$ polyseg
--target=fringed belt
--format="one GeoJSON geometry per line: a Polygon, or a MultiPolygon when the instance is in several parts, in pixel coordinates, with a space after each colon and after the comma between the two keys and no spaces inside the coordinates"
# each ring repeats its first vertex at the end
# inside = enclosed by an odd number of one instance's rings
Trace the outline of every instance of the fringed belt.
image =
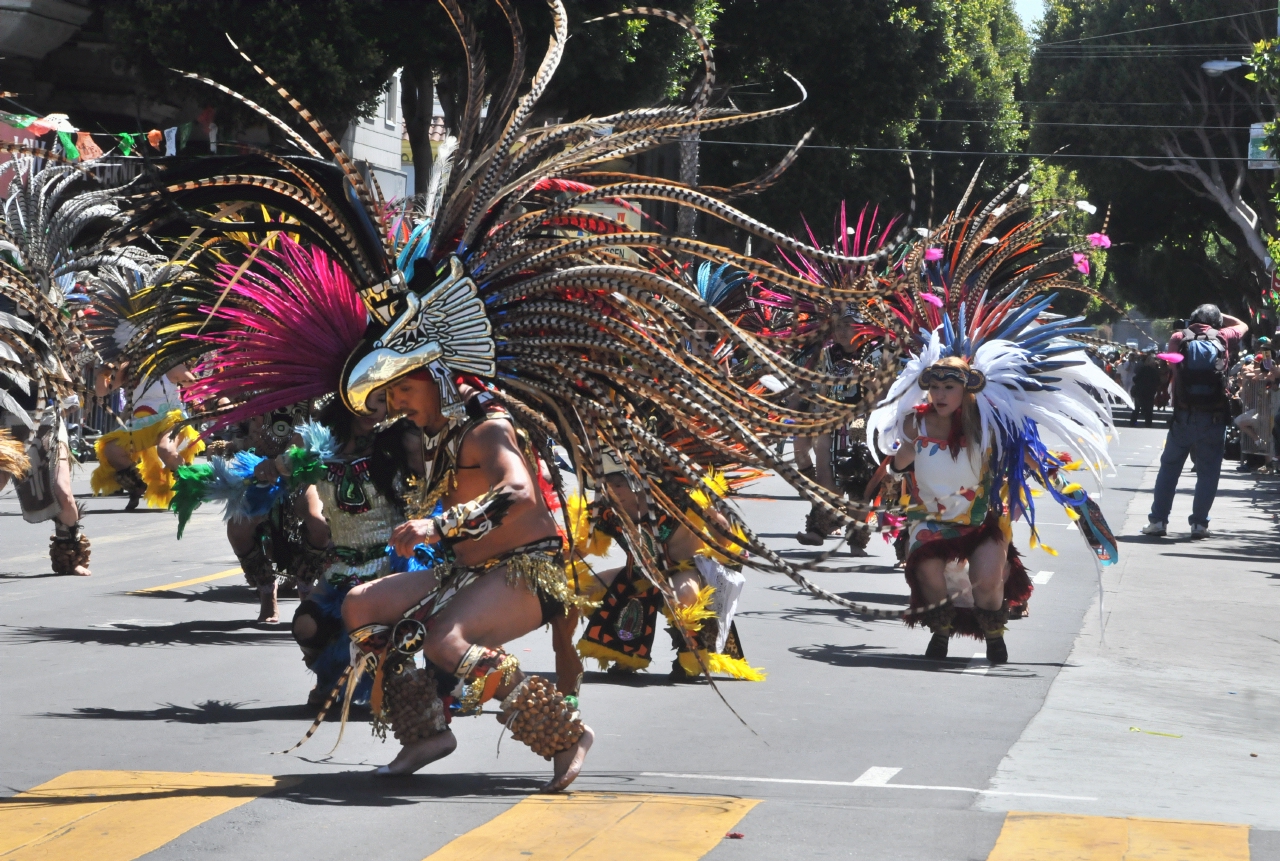
{"type": "Polygon", "coordinates": [[[558,603],[589,610],[592,606],[586,597],[577,595],[567,578],[562,540],[557,536],[522,545],[500,554],[478,565],[466,566],[449,563],[438,564],[432,571],[438,576],[438,587],[406,612],[397,628],[405,628],[404,623],[410,620],[424,623],[442,611],[458,593],[495,568],[506,566],[506,582],[512,586],[523,586],[535,594],[541,594],[558,603]]]}

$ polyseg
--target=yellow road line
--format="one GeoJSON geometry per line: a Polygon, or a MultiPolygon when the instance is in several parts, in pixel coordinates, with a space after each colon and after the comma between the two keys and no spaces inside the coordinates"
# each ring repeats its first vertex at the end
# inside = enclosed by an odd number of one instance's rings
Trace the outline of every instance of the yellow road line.
{"type": "Polygon", "coordinates": [[[115,771],[72,771],[28,791],[0,800],[0,858],[4,861],[131,861],[160,847],[194,827],[279,787],[293,785],[298,779],[279,779],[268,775],[115,771]]]}
{"type": "Polygon", "coordinates": [[[185,587],[242,574],[242,569],[238,567],[213,574],[187,580],[132,591],[127,594],[135,595],[176,590],[185,587]]]}
{"type": "Polygon", "coordinates": [[[1249,828],[1245,825],[1223,824],[1153,819],[1125,818],[1010,812],[988,861],[1165,861],[1250,861],[1249,828]]]}
{"type": "Polygon", "coordinates": [[[660,861],[696,861],[716,846],[759,800],[722,797],[592,793],[584,792],[558,796],[536,796],[525,799],[492,820],[454,840],[429,857],[428,861],[513,861],[614,861],[621,857],[660,861]]]}

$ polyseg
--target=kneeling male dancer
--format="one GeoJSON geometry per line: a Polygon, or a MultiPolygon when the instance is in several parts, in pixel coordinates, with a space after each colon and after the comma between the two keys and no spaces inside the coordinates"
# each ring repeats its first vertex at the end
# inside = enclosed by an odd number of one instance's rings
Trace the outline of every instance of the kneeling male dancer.
{"type": "MultiPolygon", "coordinates": [[[[457,741],[447,725],[451,702],[457,702],[459,714],[478,714],[484,702],[496,698],[501,704],[499,719],[511,729],[513,737],[554,762],[554,777],[542,788],[549,793],[564,789],[576,778],[595,736],[578,716],[575,697],[566,697],[542,678],[525,675],[502,646],[565,614],[576,600],[565,575],[562,541],[539,484],[537,458],[506,412],[480,384],[444,378],[449,404],[466,409],[442,409],[440,374],[420,369],[387,385],[389,411],[405,415],[423,430],[427,476],[416,509],[419,516],[395,528],[390,542],[397,552],[411,556],[416,544],[440,544],[447,562],[429,570],[394,574],[353,589],[344,601],[343,616],[355,644],[372,657],[366,666],[376,666],[374,714],[381,712],[403,747],[393,762],[377,770],[381,774],[409,774],[454,751],[457,741]],[[415,668],[411,655],[421,649],[429,663],[426,671],[415,668]]],[[[343,392],[356,410],[365,394],[358,386],[343,392]]]]}

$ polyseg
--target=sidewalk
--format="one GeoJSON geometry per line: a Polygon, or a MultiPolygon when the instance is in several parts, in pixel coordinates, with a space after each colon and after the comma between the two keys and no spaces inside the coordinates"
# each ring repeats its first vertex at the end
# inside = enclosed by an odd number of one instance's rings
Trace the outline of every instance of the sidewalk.
{"type": "Polygon", "coordinates": [[[1101,637],[1096,598],[1065,667],[1057,677],[1042,708],[1003,761],[991,787],[995,790],[1079,796],[1095,800],[1029,802],[988,795],[978,804],[982,810],[1021,810],[1239,823],[1253,826],[1255,837],[1280,850],[1280,835],[1259,833],[1280,829],[1280,480],[1238,474],[1226,463],[1212,517],[1212,538],[1192,543],[1187,522],[1195,474],[1184,472],[1166,539],[1140,537],[1151,502],[1158,461],[1147,468],[1123,524],[1116,524],[1122,560],[1105,574],[1105,639],[1101,637]]]}

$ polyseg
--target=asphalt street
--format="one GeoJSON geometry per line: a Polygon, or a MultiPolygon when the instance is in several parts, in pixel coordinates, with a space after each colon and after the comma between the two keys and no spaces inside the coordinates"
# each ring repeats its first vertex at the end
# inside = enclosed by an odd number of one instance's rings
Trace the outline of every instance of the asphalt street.
{"type": "MultiPolygon", "coordinates": [[[[1109,570],[1106,642],[1099,629],[1098,576],[1091,555],[1061,509],[1041,499],[1040,532],[1058,555],[1027,549],[1025,526],[1016,532],[1036,587],[1028,618],[1010,624],[1008,666],[988,667],[980,642],[955,639],[947,662],[923,660],[928,634],[893,621],[869,621],[810,597],[782,577],[750,574],[737,621],[748,659],[769,673],[765,683],[719,681],[727,707],[705,683],[672,686],[665,679],[672,655],[660,634],[653,671],[628,681],[588,671],[582,711],[598,738],[573,794],[552,801],[532,795],[550,766],[501,733],[492,716],[457,720],[458,752],[411,778],[377,779],[367,773],[395,752],[354,721],[335,750],[337,723],[329,722],[300,751],[279,755],[301,737],[314,714],[303,705],[311,682],[285,625],[261,626],[214,509],[200,510],[179,543],[171,512],[123,512],[123,498],[86,499],[94,576],[84,579],[48,575],[48,527],[23,523],[11,489],[0,496],[0,786],[0,859],[339,859],[374,856],[391,861],[433,858],[782,859],[1247,858],[1280,859],[1274,697],[1269,689],[1242,723],[1224,728],[1262,756],[1218,761],[1216,748],[1172,745],[1179,732],[1166,720],[1144,726],[1142,711],[1099,724],[1089,696],[1125,692],[1139,711],[1157,694],[1125,689],[1128,653],[1118,655],[1105,644],[1141,641],[1146,609],[1160,613],[1160,587],[1126,610],[1124,589],[1163,572],[1150,543],[1122,542],[1123,578],[1109,570]],[[1194,776],[1160,806],[1146,802],[1155,785],[1178,784],[1181,766],[1194,776]],[[1071,854],[1084,833],[1095,854],[1071,854]],[[1107,674],[1069,674],[1118,661],[1107,674]],[[1257,803],[1229,804],[1237,788],[1257,803]],[[1151,748],[1109,749],[1139,739],[1151,748]],[[1090,781],[1117,763],[1114,779],[1090,781]],[[1181,845],[1167,854],[1140,848],[1181,845]]],[[[1163,431],[1123,429],[1100,503],[1116,532],[1141,526],[1163,431]]],[[[854,600],[892,609],[906,605],[906,587],[888,544],[874,536],[866,558],[837,553],[830,562],[851,570],[812,575],[818,584],[854,600]]],[[[737,500],[749,524],[790,558],[813,554],[792,539],[807,509],[782,482],[768,477],[746,489],[737,500]]],[[[550,673],[554,664],[545,629],[509,646],[527,670],[550,673]]],[[[1239,549],[1266,572],[1258,589],[1277,588],[1276,543],[1249,549],[1247,531],[1239,549]]],[[[1185,534],[1161,545],[1190,569],[1201,567],[1185,534]]],[[[1248,652],[1232,655],[1233,685],[1255,684],[1248,652]]],[[[1214,675],[1214,637],[1195,638],[1207,679],[1214,675]]],[[[75,483],[87,495],[87,469],[75,483]]]]}

